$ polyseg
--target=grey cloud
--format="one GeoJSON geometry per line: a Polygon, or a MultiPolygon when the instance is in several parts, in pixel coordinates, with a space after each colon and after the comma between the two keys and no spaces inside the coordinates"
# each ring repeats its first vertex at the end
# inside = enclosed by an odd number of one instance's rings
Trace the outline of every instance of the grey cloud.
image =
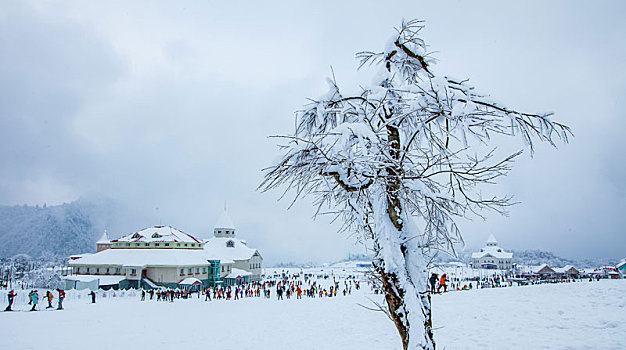
{"type": "MultiPolygon", "coordinates": [[[[0,203],[5,204],[60,202],[95,193],[115,198],[129,208],[116,227],[124,234],[159,221],[207,236],[225,200],[242,236],[261,249],[266,260],[326,261],[343,257],[348,251],[364,252],[324,217],[312,222],[313,209],[306,199],[287,212],[288,201],[275,202],[281,193],[256,193],[262,170],[277,156],[275,141],[266,136],[292,132],[294,111],[306,103],[306,98],[322,95],[331,65],[341,85],[352,90],[371,78],[355,71],[354,53],[361,50],[380,50],[402,17],[426,19],[425,38],[439,60],[438,70],[454,76],[469,77],[478,88],[506,104],[532,111],[555,111],[555,118],[572,126],[577,137],[557,150],[541,145],[533,160],[526,154],[496,192],[514,194],[521,204],[512,208],[509,219],[490,214],[488,221],[463,222],[468,249],[479,246],[493,232],[505,248],[542,248],[570,256],[621,256],[626,246],[623,236],[624,166],[621,161],[624,120],[619,104],[624,92],[624,25],[620,18],[625,6],[620,2],[609,2],[601,6],[579,2],[470,3],[466,2],[441,4],[407,1],[395,5],[321,1],[235,4],[118,2],[67,3],[63,8],[28,2],[10,3],[0,14],[0,48],[0,71],[0,203]]],[[[519,142],[504,141],[503,152],[523,147],[519,142]]]]}

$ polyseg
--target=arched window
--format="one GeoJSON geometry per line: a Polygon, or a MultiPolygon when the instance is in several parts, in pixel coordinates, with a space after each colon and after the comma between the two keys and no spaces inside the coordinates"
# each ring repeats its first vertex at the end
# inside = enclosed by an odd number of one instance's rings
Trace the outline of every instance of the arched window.
{"type": "Polygon", "coordinates": [[[227,240],[226,246],[230,248],[234,247],[234,241],[230,240],[228,242],[227,240]]]}
{"type": "Polygon", "coordinates": [[[159,238],[163,236],[155,232],[152,236],[152,238],[159,238]]]}
{"type": "Polygon", "coordinates": [[[130,238],[135,239],[137,239],[142,237],[140,234],[136,233],[130,238]]]}

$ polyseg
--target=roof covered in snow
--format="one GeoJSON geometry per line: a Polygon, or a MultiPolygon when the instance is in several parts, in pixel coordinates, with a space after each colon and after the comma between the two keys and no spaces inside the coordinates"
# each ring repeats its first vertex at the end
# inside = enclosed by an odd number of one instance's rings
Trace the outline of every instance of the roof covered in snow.
{"type": "Polygon", "coordinates": [[[223,261],[248,260],[256,253],[258,254],[257,250],[250,248],[241,240],[230,237],[214,237],[205,241],[204,252],[209,259],[218,259],[223,261]]]}
{"type": "Polygon", "coordinates": [[[480,252],[476,252],[472,253],[472,259],[478,259],[488,255],[495,257],[493,258],[504,259],[512,259],[513,257],[513,253],[504,251],[503,249],[497,246],[487,246],[483,248],[482,248],[480,252]]]}
{"type": "Polygon", "coordinates": [[[109,249],[101,252],[70,261],[68,265],[102,265],[125,266],[139,267],[144,266],[185,266],[208,265],[207,254],[202,250],[166,249],[109,249]]]}
{"type": "Polygon", "coordinates": [[[100,244],[110,244],[111,242],[108,236],[108,234],[106,230],[105,230],[103,234],[100,239],[95,243],[100,244]]]}
{"type": "Polygon", "coordinates": [[[241,269],[233,268],[232,267],[231,273],[226,276],[225,277],[225,278],[234,279],[241,277],[244,277],[252,275],[252,273],[241,269]]]}
{"type": "Polygon", "coordinates": [[[86,282],[90,282],[95,280],[99,280],[99,285],[103,286],[119,284],[120,281],[126,278],[125,276],[121,275],[73,275],[69,276],[66,276],[62,279],[73,281],[86,282]]]}
{"type": "Polygon", "coordinates": [[[550,268],[547,264],[544,263],[544,264],[532,268],[532,272],[536,274],[543,273],[555,273],[554,269],[550,268]]]}
{"type": "Polygon", "coordinates": [[[224,209],[214,226],[214,228],[219,229],[230,229],[234,230],[236,228],[235,227],[230,217],[225,209],[224,209]]]}
{"type": "Polygon", "coordinates": [[[153,226],[125,236],[111,242],[178,242],[201,243],[196,238],[190,235],[170,226],[153,226]]]}
{"type": "Polygon", "coordinates": [[[199,279],[191,277],[189,277],[184,279],[178,284],[185,285],[189,285],[200,284],[202,283],[199,279]]]}
{"type": "Polygon", "coordinates": [[[494,235],[490,234],[486,242],[486,246],[479,251],[472,253],[471,258],[474,259],[479,259],[489,255],[495,258],[502,259],[513,259],[513,253],[507,252],[503,249],[497,245],[497,241],[494,235]]]}

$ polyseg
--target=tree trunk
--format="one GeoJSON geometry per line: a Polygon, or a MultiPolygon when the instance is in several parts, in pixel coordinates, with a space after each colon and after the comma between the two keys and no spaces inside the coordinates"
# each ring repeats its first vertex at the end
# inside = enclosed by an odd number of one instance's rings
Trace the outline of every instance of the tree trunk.
{"type": "MultiPolygon", "coordinates": [[[[387,212],[378,214],[389,220],[391,227],[384,228],[380,227],[375,228],[388,230],[379,237],[386,242],[377,245],[379,258],[374,265],[381,278],[390,315],[401,337],[404,350],[426,349],[435,350],[435,345],[432,330],[431,305],[427,282],[428,276],[426,268],[426,260],[415,236],[419,232],[412,232],[413,225],[408,224],[409,216],[405,213],[400,196],[402,169],[396,165],[386,167],[386,202],[384,206],[387,212]],[[415,335],[422,333],[424,338],[418,339],[411,339],[411,334],[415,335]],[[414,332],[418,328],[424,332],[418,333],[414,332]]],[[[388,141],[391,147],[390,154],[397,162],[400,157],[400,136],[397,128],[389,124],[387,128],[388,141]]]]}
{"type": "MultiPolygon", "coordinates": [[[[384,260],[379,260],[374,263],[374,267],[376,271],[380,275],[390,316],[402,340],[402,349],[407,350],[424,349],[435,350],[435,343],[432,328],[432,320],[430,299],[430,295],[427,290],[419,291],[414,297],[419,300],[421,306],[421,310],[417,308],[412,309],[405,301],[406,298],[411,296],[406,295],[405,287],[399,281],[396,273],[385,272],[384,260]],[[415,328],[423,328],[424,336],[424,342],[414,338],[414,346],[410,348],[411,342],[409,330],[412,326],[414,330],[412,334],[416,334],[415,328]],[[423,324],[409,324],[407,315],[412,312],[423,313],[423,324]]],[[[424,274],[422,278],[426,279],[428,275],[424,274]]],[[[406,275],[410,275],[409,271],[405,270],[406,275]]]]}

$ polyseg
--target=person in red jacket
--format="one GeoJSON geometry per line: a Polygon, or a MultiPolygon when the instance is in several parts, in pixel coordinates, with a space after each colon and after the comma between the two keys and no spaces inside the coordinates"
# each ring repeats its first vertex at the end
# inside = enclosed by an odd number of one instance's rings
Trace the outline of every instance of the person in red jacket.
{"type": "Polygon", "coordinates": [[[65,297],[65,291],[61,289],[56,289],[59,295],[58,296],[58,305],[57,310],[63,310],[63,306],[62,304],[65,297]]]}
{"type": "Polygon", "coordinates": [[[447,292],[447,277],[445,273],[441,275],[440,282],[438,289],[437,290],[438,294],[439,293],[441,288],[443,287],[444,288],[444,292],[447,292]]]}
{"type": "Polygon", "coordinates": [[[8,305],[6,309],[3,311],[13,311],[12,308],[11,308],[15,298],[16,294],[13,289],[7,295],[8,301],[8,305]]]}

